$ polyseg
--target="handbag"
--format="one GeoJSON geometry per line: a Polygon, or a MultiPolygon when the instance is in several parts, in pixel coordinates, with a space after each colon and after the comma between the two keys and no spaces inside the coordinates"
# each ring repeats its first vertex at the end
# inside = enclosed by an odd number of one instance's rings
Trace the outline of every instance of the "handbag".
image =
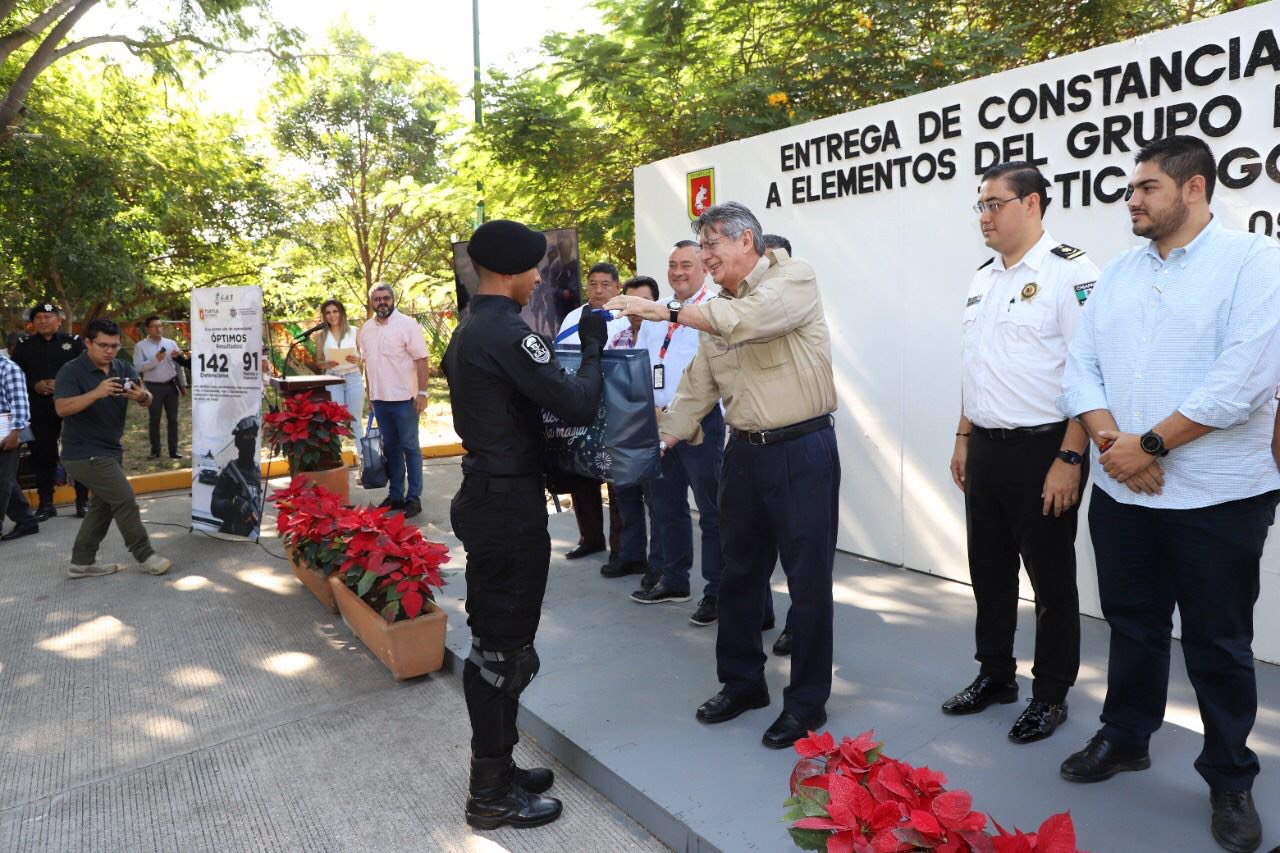
{"type": "Polygon", "coordinates": [[[368,417],[365,432],[359,442],[361,464],[359,483],[363,489],[373,489],[385,487],[388,481],[388,473],[380,429],[376,426],[372,411],[368,417]]]}
{"type": "MultiPolygon", "coordinates": [[[[602,351],[603,393],[594,421],[588,426],[571,426],[549,411],[544,411],[543,419],[549,472],[553,480],[562,475],[576,475],[621,486],[637,485],[658,475],[660,468],[659,438],[654,410],[652,376],[648,351],[641,349],[614,349],[602,351]]],[[[579,347],[557,346],[555,355],[563,368],[575,373],[582,361],[579,347]]]]}

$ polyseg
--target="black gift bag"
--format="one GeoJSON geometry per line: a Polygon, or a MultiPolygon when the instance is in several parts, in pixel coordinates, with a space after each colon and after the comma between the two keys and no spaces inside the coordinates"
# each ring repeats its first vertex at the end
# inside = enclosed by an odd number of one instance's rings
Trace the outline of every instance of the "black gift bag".
{"type": "Polygon", "coordinates": [[[369,415],[365,432],[359,442],[359,449],[361,460],[359,482],[362,488],[373,489],[385,487],[388,481],[388,473],[380,429],[374,425],[375,419],[372,411],[369,415]]]}
{"type": "MultiPolygon", "coordinates": [[[[552,475],[572,474],[623,486],[639,484],[658,475],[660,466],[659,439],[654,409],[651,366],[647,349],[614,349],[602,351],[603,393],[595,418],[589,426],[570,426],[549,411],[543,413],[549,469],[552,475]]],[[[556,346],[556,358],[567,371],[576,372],[582,360],[579,347],[556,346]]]]}

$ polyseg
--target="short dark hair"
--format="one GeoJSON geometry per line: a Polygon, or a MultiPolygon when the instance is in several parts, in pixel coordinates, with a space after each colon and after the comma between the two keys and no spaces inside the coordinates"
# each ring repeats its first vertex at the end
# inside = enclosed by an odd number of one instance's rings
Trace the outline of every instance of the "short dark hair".
{"type": "Polygon", "coordinates": [[[619,273],[617,267],[610,263],[606,262],[598,262],[591,266],[588,272],[588,276],[597,273],[606,273],[617,282],[619,279],[619,273]]]}
{"type": "Polygon", "coordinates": [[[143,328],[148,329],[150,325],[153,321],[157,321],[162,319],[159,315],[153,314],[147,316],[142,322],[143,328]]]}
{"type": "Polygon", "coordinates": [[[1216,160],[1208,144],[1198,137],[1186,135],[1175,135],[1155,142],[1140,149],[1135,155],[1135,163],[1154,162],[1181,187],[1194,176],[1199,175],[1205,177],[1205,192],[1206,202],[1210,201],[1216,185],[1216,160]]]}
{"type": "Polygon", "coordinates": [[[674,249],[689,248],[691,247],[696,249],[700,248],[699,243],[690,239],[683,239],[676,242],[673,247],[674,249]]]}
{"type": "Polygon", "coordinates": [[[628,291],[642,287],[646,287],[650,289],[655,301],[659,298],[659,288],[656,280],[651,277],[641,275],[628,279],[622,286],[622,292],[627,293],[628,291]]]}
{"type": "Polygon", "coordinates": [[[789,256],[793,254],[792,246],[789,240],[783,236],[775,234],[764,234],[763,239],[766,249],[783,248],[789,256]]]}
{"type": "Polygon", "coordinates": [[[1035,195],[1039,198],[1042,218],[1051,203],[1046,191],[1051,184],[1033,163],[1025,161],[1010,161],[993,166],[983,173],[981,180],[983,182],[1000,178],[1004,178],[1019,198],[1035,195]]]}
{"type": "Polygon", "coordinates": [[[89,340],[94,340],[99,335],[119,336],[121,332],[120,328],[116,322],[104,317],[100,317],[91,321],[86,327],[83,336],[89,340]]]}

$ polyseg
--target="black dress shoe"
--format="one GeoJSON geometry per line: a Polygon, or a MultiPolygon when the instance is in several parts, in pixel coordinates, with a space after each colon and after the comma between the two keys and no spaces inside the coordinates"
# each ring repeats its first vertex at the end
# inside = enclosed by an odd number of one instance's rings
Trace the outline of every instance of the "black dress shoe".
{"type": "Polygon", "coordinates": [[[406,502],[401,499],[393,499],[387,496],[377,507],[393,510],[400,510],[404,508],[406,502]]]}
{"type": "Polygon", "coordinates": [[[1022,744],[1034,742],[1048,737],[1068,716],[1068,707],[1065,701],[1060,704],[1053,704],[1038,700],[1032,699],[1012,727],[1008,735],[1011,741],[1022,744]]]}
{"type": "Polygon", "coordinates": [[[710,626],[718,621],[718,597],[706,595],[701,598],[695,611],[690,618],[690,623],[700,627],[710,626]]]}
{"type": "Polygon", "coordinates": [[[33,514],[34,519],[38,522],[42,522],[57,515],[56,508],[51,504],[40,504],[33,514]]]}
{"type": "Polygon", "coordinates": [[[630,575],[645,574],[649,567],[644,561],[633,561],[621,559],[604,564],[601,570],[601,575],[606,578],[617,578],[630,575]]]}
{"type": "Polygon", "coordinates": [[[962,715],[980,712],[993,703],[1009,704],[1016,701],[1018,697],[1018,686],[1015,680],[1004,681],[985,675],[979,675],[970,685],[944,702],[941,707],[942,711],[947,714],[962,715]]]}
{"type": "Polygon", "coordinates": [[[662,572],[652,569],[646,572],[641,580],[639,592],[648,592],[662,579],[662,572]]]}
{"type": "Polygon", "coordinates": [[[561,814],[562,806],[559,800],[534,793],[522,787],[516,782],[514,765],[509,757],[472,759],[470,795],[465,804],[465,819],[468,824],[479,829],[492,830],[505,825],[520,828],[541,826],[556,820],[561,814]]]}
{"type": "Polygon", "coordinates": [[[704,703],[698,708],[695,716],[699,721],[710,724],[721,723],[735,718],[748,710],[763,708],[769,705],[770,699],[767,687],[762,681],[757,687],[745,693],[733,694],[724,689],[711,699],[704,703]]]}
{"type": "Polygon", "coordinates": [[[1150,767],[1150,758],[1146,750],[1124,750],[1098,733],[1089,742],[1085,748],[1067,758],[1060,767],[1060,775],[1066,780],[1079,783],[1099,782],[1110,778],[1119,772],[1144,770],[1150,767]]]}
{"type": "Polygon", "coordinates": [[[39,528],[35,525],[19,525],[9,532],[0,537],[0,541],[9,541],[38,533],[39,528]]]}
{"type": "Polygon", "coordinates": [[[1260,846],[1262,838],[1262,825],[1250,791],[1227,791],[1211,790],[1210,800],[1212,808],[1211,831],[1214,839],[1223,849],[1237,853],[1252,853],[1260,846]]]}
{"type": "Polygon", "coordinates": [[[763,735],[762,741],[765,746],[774,749],[781,749],[790,747],[799,739],[807,736],[809,732],[818,729],[825,723],[827,718],[825,712],[821,712],[815,717],[801,719],[785,709],[763,735]]]}
{"type": "Polygon", "coordinates": [[[590,544],[581,542],[565,554],[566,558],[572,560],[577,559],[605,551],[605,544],[590,544]]]}
{"type": "Polygon", "coordinates": [[[408,519],[416,516],[420,514],[422,510],[420,500],[416,499],[409,499],[404,502],[402,508],[403,518],[408,519]]]}
{"type": "Polygon", "coordinates": [[[778,656],[789,656],[792,651],[792,634],[789,628],[785,628],[775,641],[772,648],[773,653],[778,656]]]}
{"type": "Polygon", "coordinates": [[[156,460],[160,459],[160,453],[157,451],[148,454],[147,459],[150,460],[156,460]]]}

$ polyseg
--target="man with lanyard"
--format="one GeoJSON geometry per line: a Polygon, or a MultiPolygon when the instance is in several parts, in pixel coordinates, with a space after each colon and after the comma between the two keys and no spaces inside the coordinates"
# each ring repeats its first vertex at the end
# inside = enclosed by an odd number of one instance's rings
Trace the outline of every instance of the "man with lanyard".
{"type": "MultiPolygon", "coordinates": [[[[57,515],[52,499],[59,459],[59,442],[62,430],[62,420],[57,414],[54,403],[54,381],[59,369],[85,351],[85,344],[78,338],[59,331],[62,318],[56,305],[46,301],[32,307],[28,315],[35,333],[15,346],[11,357],[22,369],[27,379],[31,412],[31,423],[34,440],[29,443],[39,502],[34,516],[38,522],[57,515]]],[[[76,517],[85,516],[88,499],[88,489],[77,481],[75,487],[76,517]]]]}
{"type": "Polygon", "coordinates": [[[1249,852],[1261,845],[1263,827],[1251,793],[1261,763],[1246,742],[1257,717],[1258,699],[1252,642],[1262,554],[1280,495],[1280,477],[1271,455],[1274,389],[1280,378],[1280,246],[1265,236],[1226,228],[1210,209],[1219,168],[1207,143],[1192,136],[1171,136],[1138,150],[1126,197],[1133,234],[1148,240],[1116,257],[1103,272],[1071,345],[1058,406],[1064,415],[1079,418],[1100,448],[1089,516],[1102,610],[1110,628],[1107,686],[1099,730],[1084,749],[1065,759],[1059,773],[1070,782],[1093,783],[1150,767],[1149,740],[1165,719],[1174,606],[1181,618],[1181,649],[1203,724],[1203,748],[1193,766],[1210,788],[1211,835],[1224,850],[1249,852]]]}
{"type": "MultiPolygon", "coordinates": [[[[631,594],[632,600],[642,604],[689,601],[691,597],[690,575],[693,559],[693,539],[688,494],[691,487],[698,510],[701,535],[701,571],[705,582],[702,598],[690,620],[693,625],[708,626],[717,622],[720,577],[723,570],[719,522],[718,495],[725,436],[724,418],[718,401],[700,421],[702,440],[696,444],[681,443],[663,454],[660,476],[645,485],[655,518],[653,535],[659,539],[663,565],[652,566],[654,581],[631,594]]],[[[643,324],[636,347],[648,350],[652,369],[654,401],[660,417],[671,403],[684,372],[696,354],[700,336],[697,330],[669,321],[643,324]]],[[[667,275],[675,299],[687,307],[703,303],[709,297],[705,272],[696,241],[680,240],[670,252],[667,275]]]]}
{"type": "MultiPolygon", "coordinates": [[[[600,494],[601,481],[580,476],[560,474],[555,477],[554,488],[557,493],[568,492],[572,498],[573,508],[580,534],[579,541],[566,554],[566,559],[574,560],[605,550],[603,506],[600,494]]],[[[572,311],[566,316],[554,341],[555,345],[576,345],[580,344],[579,329],[580,319],[594,310],[601,309],[610,299],[618,294],[621,287],[617,268],[609,262],[598,262],[589,269],[587,287],[588,303],[579,309],[572,311]]],[[[619,562],[622,521],[615,501],[610,499],[610,531],[608,543],[610,558],[602,570],[611,571],[619,562]]],[[[607,340],[611,340],[630,326],[628,320],[615,318],[607,323],[607,340]]]]}
{"type": "Polygon", "coordinates": [[[151,315],[142,322],[148,335],[136,344],[134,350],[135,367],[143,378],[146,388],[153,394],[153,401],[149,408],[148,432],[150,445],[150,459],[160,458],[160,421],[162,412],[166,419],[168,448],[170,459],[179,459],[178,436],[179,397],[185,392],[185,377],[179,362],[180,354],[177,342],[162,336],[163,322],[157,315],[151,315]]]}
{"type": "Polygon", "coordinates": [[[1035,591],[1036,622],[1032,698],[1007,735],[1016,744],[1047,738],[1068,716],[1066,697],[1078,674],[1080,638],[1075,541],[1079,505],[1088,470],[1082,455],[1089,442],[1080,423],[1063,419],[1056,407],[1068,347],[1099,269],[1080,250],[1058,242],[1042,227],[1049,183],[1031,162],[1007,162],[984,172],[975,209],[985,244],[998,254],[984,262],[972,279],[963,311],[962,405],[950,468],[954,483],[965,495],[969,568],[976,605],[975,634],[979,675],[970,685],[943,703],[942,712],[959,716],[980,712],[993,703],[1012,703],[1018,698],[1014,652],[1020,559],[1035,591]]]}
{"type": "Polygon", "coordinates": [[[791,683],[784,691],[784,710],[762,738],[766,747],[784,749],[825,722],[832,677],[833,564],[838,521],[839,460],[831,414],[836,406],[829,333],[813,267],[780,249],[765,252],[759,220],[743,205],[731,202],[710,207],[692,225],[700,240],[703,263],[721,289],[720,296],[686,308],[678,299],[662,304],[630,296],[615,297],[606,307],[649,319],[676,322],[700,331],[698,349],[659,425],[662,451],[698,438],[701,420],[723,400],[731,438],[725,451],[719,502],[724,569],[720,584],[717,675],[724,688],[695,714],[702,723],[720,723],[770,703],[760,634],[770,574],[780,556],[794,607],[791,683]]]}
{"type": "Polygon", "coordinates": [[[539,670],[539,660],[534,645],[548,574],[550,550],[545,499],[543,408],[576,426],[592,422],[603,390],[599,356],[606,337],[605,322],[593,312],[583,315],[579,330],[582,347],[581,365],[576,374],[566,373],[556,361],[550,341],[531,331],[519,315],[540,279],[537,267],[546,250],[545,236],[511,220],[492,220],[477,229],[466,247],[480,279],[467,316],[452,334],[442,365],[449,387],[455,427],[465,449],[462,485],[451,503],[451,525],[466,549],[466,605],[473,647],[464,668],[463,687],[473,731],[470,794],[465,807],[466,822],[480,829],[538,826],[555,820],[562,813],[559,800],[539,795],[554,784],[550,769],[517,769],[511,755],[518,738],[516,723],[519,696],[539,670]]]}
{"type": "Polygon", "coordinates": [[[0,537],[0,541],[7,541],[36,533],[39,528],[22,493],[17,480],[20,444],[19,434],[30,424],[30,407],[25,377],[21,369],[5,355],[0,355],[0,512],[6,512],[15,522],[14,529],[0,537]]]}

